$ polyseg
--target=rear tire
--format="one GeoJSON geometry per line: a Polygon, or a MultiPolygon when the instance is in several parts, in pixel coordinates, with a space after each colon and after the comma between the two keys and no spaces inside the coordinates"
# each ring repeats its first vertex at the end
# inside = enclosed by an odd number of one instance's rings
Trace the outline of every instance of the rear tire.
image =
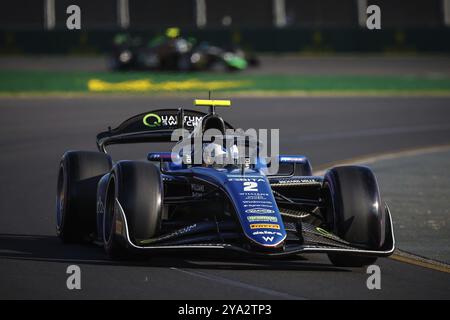
{"type": "MultiPolygon", "coordinates": [[[[379,193],[378,185],[375,177],[373,173],[369,168],[360,166],[343,166],[334,168],[326,172],[324,182],[324,187],[329,197],[328,201],[330,205],[327,211],[327,220],[330,224],[335,234],[341,238],[362,249],[371,250],[378,250],[383,246],[386,232],[386,219],[379,193]]],[[[378,258],[372,257],[335,253],[330,253],[328,256],[331,262],[337,266],[352,267],[360,267],[374,263],[378,258]]]]}
{"type": "Polygon", "coordinates": [[[57,213],[56,230],[58,237],[64,242],[84,242],[90,240],[90,234],[96,231],[96,198],[97,184],[101,177],[110,171],[112,164],[110,156],[104,153],[88,151],[69,151],[64,154],[61,160],[58,176],[57,189],[57,198],[56,209],[57,213]]]}
{"type": "Polygon", "coordinates": [[[123,240],[122,236],[118,235],[115,223],[119,210],[119,206],[116,200],[117,199],[124,212],[127,222],[130,239],[133,244],[138,244],[140,240],[150,239],[156,236],[160,230],[162,210],[162,181],[160,171],[154,164],[141,161],[120,161],[114,167],[108,184],[105,208],[104,227],[105,232],[104,239],[104,248],[108,255],[113,259],[122,259],[128,257],[127,250],[127,245],[123,240]]]}

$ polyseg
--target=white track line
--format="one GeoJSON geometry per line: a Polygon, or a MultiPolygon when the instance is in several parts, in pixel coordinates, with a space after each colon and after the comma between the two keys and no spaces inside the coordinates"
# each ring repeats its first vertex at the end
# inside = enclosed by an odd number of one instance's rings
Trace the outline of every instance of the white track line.
{"type": "Polygon", "coordinates": [[[241,288],[253,291],[271,296],[276,297],[283,299],[296,300],[306,300],[307,298],[299,296],[296,296],[281,292],[252,285],[237,281],[225,278],[215,275],[205,273],[197,271],[189,271],[172,267],[169,269],[176,271],[195,277],[205,279],[210,281],[217,282],[223,284],[241,288]]]}
{"type": "Polygon", "coordinates": [[[369,164],[380,161],[385,160],[414,156],[431,153],[447,151],[450,150],[450,144],[445,145],[441,145],[433,146],[418,148],[408,149],[392,152],[363,156],[330,163],[320,166],[319,170],[314,172],[314,175],[323,175],[327,169],[335,166],[348,165],[365,164],[369,164]]]}

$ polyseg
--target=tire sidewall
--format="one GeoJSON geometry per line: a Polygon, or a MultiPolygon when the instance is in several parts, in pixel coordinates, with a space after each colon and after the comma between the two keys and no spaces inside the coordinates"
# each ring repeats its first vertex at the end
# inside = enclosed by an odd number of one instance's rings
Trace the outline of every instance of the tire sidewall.
{"type": "Polygon", "coordinates": [[[68,165],[64,163],[64,157],[60,162],[58,177],[57,196],[56,200],[57,214],[56,232],[58,237],[64,238],[64,225],[67,219],[66,215],[67,209],[69,205],[68,188],[69,184],[68,181],[67,170],[69,170],[68,165]],[[62,186],[59,185],[61,178],[62,180],[62,186]],[[64,197],[61,200],[61,194],[64,197]],[[59,189],[62,188],[62,190],[59,189]]]}
{"type": "Polygon", "coordinates": [[[122,244],[120,244],[115,233],[115,224],[117,211],[116,210],[116,200],[118,195],[116,178],[114,172],[112,172],[109,179],[108,184],[106,191],[105,212],[103,216],[103,234],[104,248],[107,253],[111,258],[118,259],[124,257],[125,250],[125,246],[122,244]],[[110,189],[114,185],[114,192],[113,199],[107,198],[111,196],[110,189]],[[110,221],[106,222],[108,218],[110,221]],[[109,202],[112,201],[112,204],[109,202]]]}

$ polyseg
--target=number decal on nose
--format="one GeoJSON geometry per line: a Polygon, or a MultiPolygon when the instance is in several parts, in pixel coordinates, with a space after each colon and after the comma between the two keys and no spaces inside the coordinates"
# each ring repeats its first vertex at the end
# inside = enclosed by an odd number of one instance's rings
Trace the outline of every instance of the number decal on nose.
{"type": "Polygon", "coordinates": [[[258,190],[258,186],[257,182],[252,182],[248,181],[243,183],[244,189],[244,191],[255,192],[259,191],[258,190]]]}

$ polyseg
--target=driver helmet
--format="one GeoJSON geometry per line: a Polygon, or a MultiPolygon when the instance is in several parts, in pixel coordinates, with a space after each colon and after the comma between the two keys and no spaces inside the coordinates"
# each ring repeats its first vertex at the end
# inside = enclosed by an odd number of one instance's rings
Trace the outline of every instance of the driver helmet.
{"type": "Polygon", "coordinates": [[[207,143],[203,145],[203,164],[208,166],[216,164],[219,165],[223,165],[236,163],[239,157],[238,147],[235,145],[231,146],[228,151],[221,145],[212,141],[211,143],[207,143]]]}

